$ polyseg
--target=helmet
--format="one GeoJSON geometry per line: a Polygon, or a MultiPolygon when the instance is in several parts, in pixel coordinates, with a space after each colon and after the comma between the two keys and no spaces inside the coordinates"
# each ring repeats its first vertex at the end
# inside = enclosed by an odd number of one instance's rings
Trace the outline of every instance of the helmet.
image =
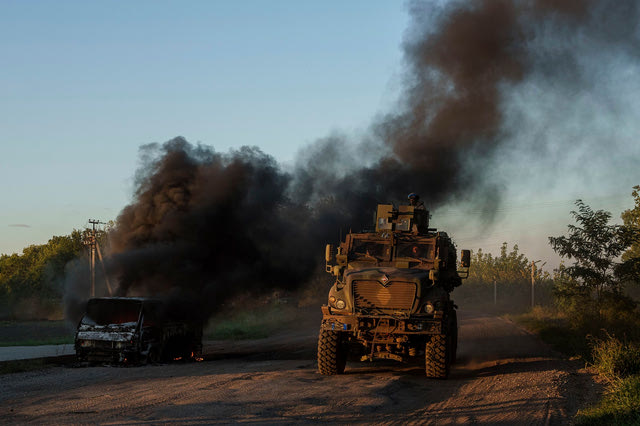
{"type": "Polygon", "coordinates": [[[408,198],[409,200],[414,199],[416,200],[420,198],[418,194],[414,193],[410,193],[408,196],[408,198]]]}

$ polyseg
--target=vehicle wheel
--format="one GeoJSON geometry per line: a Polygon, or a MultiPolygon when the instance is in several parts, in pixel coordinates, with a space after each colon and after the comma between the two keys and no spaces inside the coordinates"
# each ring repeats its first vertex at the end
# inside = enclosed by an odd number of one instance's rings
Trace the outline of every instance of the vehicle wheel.
{"type": "Polygon", "coordinates": [[[448,376],[450,368],[450,345],[447,344],[447,335],[438,334],[440,335],[433,335],[430,341],[426,343],[425,352],[425,366],[426,376],[429,378],[446,379],[448,376]]]}
{"type": "Polygon", "coordinates": [[[343,373],[346,365],[347,353],[342,333],[336,331],[320,329],[317,354],[318,368],[319,373],[325,375],[334,375],[343,373]]]}
{"type": "Polygon", "coordinates": [[[151,348],[150,347],[146,360],[148,365],[149,364],[156,364],[160,363],[161,359],[160,347],[155,346],[151,348]]]}
{"type": "Polygon", "coordinates": [[[457,355],[458,333],[457,316],[456,311],[452,311],[449,334],[450,338],[450,357],[451,355],[450,361],[451,365],[456,363],[457,355]]]}

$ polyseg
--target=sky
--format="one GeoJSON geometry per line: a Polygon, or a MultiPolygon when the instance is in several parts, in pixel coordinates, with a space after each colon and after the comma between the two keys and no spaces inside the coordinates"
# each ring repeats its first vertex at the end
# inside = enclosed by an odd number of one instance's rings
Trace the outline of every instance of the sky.
{"type": "Polygon", "coordinates": [[[63,235],[87,225],[88,219],[112,220],[130,200],[139,146],[180,136],[225,151],[245,145],[256,146],[283,162],[291,162],[300,147],[333,131],[355,132],[393,96],[393,79],[401,60],[400,44],[408,16],[403,5],[384,1],[329,2],[195,1],[187,3],[155,0],[130,2],[38,1],[2,1],[0,5],[0,179],[4,183],[0,190],[0,253],[20,252],[27,245],[44,243],[53,235],[63,235]]]}
{"type": "MultiPolygon", "coordinates": [[[[285,165],[292,163],[301,148],[333,133],[360,136],[375,116],[392,109],[401,91],[403,60],[402,43],[410,18],[405,2],[373,1],[326,2],[270,1],[157,1],[63,2],[6,0],[0,3],[0,175],[0,253],[18,253],[28,245],[45,243],[52,235],[64,235],[88,225],[88,219],[111,220],[131,201],[139,146],[183,136],[191,142],[209,145],[222,152],[248,145],[258,147],[285,165]]],[[[458,206],[441,206],[433,211],[432,225],[448,230],[460,247],[496,252],[503,241],[517,245],[532,260],[542,259],[555,266],[559,261],[548,248],[547,237],[565,233],[577,197],[596,209],[607,209],[619,223],[620,211],[632,207],[631,186],[640,184],[638,140],[639,128],[628,119],[640,115],[638,64],[610,59],[580,63],[586,77],[597,76],[598,90],[578,91],[556,87],[557,81],[534,76],[504,97],[506,127],[522,129],[509,137],[514,147],[531,146],[530,152],[507,147],[496,159],[491,171],[504,189],[503,201],[492,221],[467,219],[475,213],[458,206]],[[543,134],[566,140],[594,140],[567,153],[567,143],[536,151],[543,134]],[[607,135],[614,135],[629,152],[611,163],[607,135]],[[563,162],[535,161],[539,155],[570,159],[563,162]],[[580,172],[558,174],[557,167],[580,172]],[[568,119],[551,120],[559,114],[568,119]]],[[[542,52],[548,45],[542,37],[538,41],[542,52]]],[[[599,47],[586,45],[579,47],[586,52],[599,47]]]]}

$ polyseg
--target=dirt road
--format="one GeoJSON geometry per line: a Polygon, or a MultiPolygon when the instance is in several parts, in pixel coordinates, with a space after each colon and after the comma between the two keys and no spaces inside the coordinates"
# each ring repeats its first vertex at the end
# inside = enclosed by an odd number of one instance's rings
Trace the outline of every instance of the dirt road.
{"type": "Polygon", "coordinates": [[[210,360],[198,363],[123,368],[115,367],[70,368],[58,367],[41,371],[0,376],[0,422],[9,424],[36,423],[40,424],[85,423],[118,424],[167,424],[267,423],[292,424],[317,422],[375,424],[399,423],[430,424],[567,424],[577,409],[593,399],[599,389],[589,373],[578,369],[580,365],[559,358],[532,336],[509,321],[481,314],[462,314],[460,318],[460,337],[458,362],[447,381],[425,379],[423,369],[390,362],[374,363],[349,363],[345,375],[328,377],[318,375],[315,370],[316,314],[302,320],[296,332],[284,332],[274,338],[236,344],[212,343],[206,346],[210,360]]]}

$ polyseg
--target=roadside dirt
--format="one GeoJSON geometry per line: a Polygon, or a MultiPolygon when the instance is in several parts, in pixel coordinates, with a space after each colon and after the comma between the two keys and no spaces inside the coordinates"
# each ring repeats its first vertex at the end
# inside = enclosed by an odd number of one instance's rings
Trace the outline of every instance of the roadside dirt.
{"type": "Polygon", "coordinates": [[[113,424],[167,424],[267,423],[290,424],[322,422],[370,424],[509,424],[528,425],[569,424],[576,411],[596,398],[601,389],[579,363],[564,360],[533,336],[509,321],[477,313],[461,313],[459,356],[448,381],[425,379],[423,369],[391,362],[369,363],[349,363],[344,375],[327,377],[316,374],[315,347],[320,315],[313,310],[294,327],[268,339],[238,342],[208,342],[205,346],[206,360],[199,363],[161,365],[129,368],[109,367],[76,368],[58,367],[46,370],[0,376],[0,424],[36,423],[41,424],[90,423],[113,424]]]}

